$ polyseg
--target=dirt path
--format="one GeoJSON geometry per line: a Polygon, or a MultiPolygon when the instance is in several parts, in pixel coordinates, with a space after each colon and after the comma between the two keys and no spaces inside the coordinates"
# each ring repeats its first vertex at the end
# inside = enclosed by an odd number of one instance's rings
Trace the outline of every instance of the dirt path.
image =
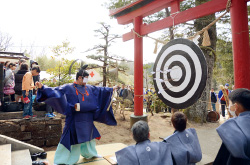
{"type": "MultiPolygon", "coordinates": [[[[127,145],[133,144],[135,143],[132,137],[130,129],[130,116],[133,112],[126,111],[125,114],[125,119],[124,121],[118,111],[115,115],[117,122],[117,126],[108,126],[103,124],[97,123],[95,123],[96,126],[102,137],[101,140],[97,141],[97,145],[99,144],[116,143],[123,143],[127,145]]],[[[161,141],[160,137],[164,138],[170,135],[174,132],[174,128],[173,127],[170,123],[170,117],[164,118],[160,117],[166,114],[160,113],[156,114],[155,113],[153,117],[149,112],[148,115],[148,122],[150,129],[150,140],[153,141],[161,141]]],[[[198,130],[214,129],[214,130],[221,124],[220,122],[199,124],[192,122],[188,121],[187,129],[188,128],[194,128],[198,130]]]]}
{"type": "MultiPolygon", "coordinates": [[[[129,127],[130,127],[130,115],[134,112],[126,111],[125,110],[124,116],[125,114],[125,119],[124,121],[118,110],[118,112],[114,115],[117,121],[117,126],[107,126],[107,125],[96,122],[95,121],[95,126],[96,126],[101,135],[101,139],[100,140],[96,140],[97,145],[103,144],[114,143],[123,143],[127,145],[135,144],[129,127]]],[[[162,118],[164,117],[160,117],[166,114],[160,113],[156,114],[155,113],[153,117],[149,112],[148,115],[148,122],[150,129],[150,140],[153,141],[163,141],[158,137],[162,137],[162,138],[166,137],[170,135],[174,132],[174,128],[173,127],[170,123],[170,117],[162,118]]],[[[209,129],[210,130],[214,130],[223,122],[209,123],[204,123],[203,125],[188,121],[187,129],[188,128],[195,128],[197,131],[202,132],[209,129]]],[[[56,150],[56,146],[52,147],[43,148],[47,151],[49,151],[56,150]]],[[[64,128],[64,123],[63,126],[64,128]]]]}

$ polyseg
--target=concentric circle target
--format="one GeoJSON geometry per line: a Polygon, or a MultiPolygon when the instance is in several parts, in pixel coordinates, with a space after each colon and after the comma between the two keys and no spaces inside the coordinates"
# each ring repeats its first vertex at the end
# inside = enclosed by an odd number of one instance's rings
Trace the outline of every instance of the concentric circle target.
{"type": "Polygon", "coordinates": [[[206,85],[207,75],[207,65],[206,60],[203,53],[199,47],[194,43],[186,39],[176,39],[171,41],[163,47],[157,57],[153,70],[153,80],[155,89],[160,99],[167,105],[173,108],[180,109],[186,108],[191,105],[195,103],[200,97],[206,85]]]}

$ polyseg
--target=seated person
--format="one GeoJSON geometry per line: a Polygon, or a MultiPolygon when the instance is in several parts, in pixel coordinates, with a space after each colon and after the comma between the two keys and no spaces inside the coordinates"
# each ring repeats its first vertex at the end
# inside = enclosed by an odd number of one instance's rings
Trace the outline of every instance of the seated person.
{"type": "Polygon", "coordinates": [[[172,116],[171,121],[175,129],[175,130],[174,134],[166,138],[165,138],[164,142],[169,143],[171,148],[171,156],[172,154],[174,164],[179,165],[183,165],[194,164],[200,161],[202,157],[202,154],[198,138],[195,129],[193,128],[186,129],[187,119],[184,113],[180,112],[175,112],[172,116]]]}
{"type": "Polygon", "coordinates": [[[229,111],[234,118],[228,120],[217,128],[217,131],[222,141],[222,144],[214,162],[214,165],[241,165],[245,165],[250,164],[250,130],[249,132],[250,124],[250,90],[241,88],[235,90],[229,94],[229,111]]]}
{"type": "Polygon", "coordinates": [[[149,128],[147,122],[143,121],[138,121],[133,125],[131,131],[132,129],[133,138],[136,142],[136,145],[129,146],[115,153],[116,155],[117,161],[119,165],[159,165],[163,164],[172,165],[172,161],[170,149],[168,144],[163,142],[150,142],[149,137],[149,128]]]}

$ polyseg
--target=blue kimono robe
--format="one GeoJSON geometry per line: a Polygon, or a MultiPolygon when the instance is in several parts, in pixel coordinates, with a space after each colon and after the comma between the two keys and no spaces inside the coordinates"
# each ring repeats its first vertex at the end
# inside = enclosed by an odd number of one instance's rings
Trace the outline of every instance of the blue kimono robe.
{"type": "Polygon", "coordinates": [[[118,164],[119,165],[172,165],[172,159],[169,145],[167,143],[159,142],[152,142],[151,144],[150,140],[146,140],[135,145],[129,146],[115,153],[118,164]]]}
{"type": "Polygon", "coordinates": [[[190,128],[180,132],[176,131],[174,134],[166,138],[165,139],[164,141],[170,144],[171,149],[171,153],[176,164],[179,165],[187,165],[194,164],[198,162],[202,159],[202,154],[198,138],[196,132],[194,128],[190,128]]]}
{"type": "Polygon", "coordinates": [[[235,162],[238,164],[250,164],[250,115],[250,111],[247,111],[240,113],[238,117],[227,120],[224,124],[220,125],[217,129],[217,131],[223,143],[221,149],[218,154],[215,161],[215,164],[234,164],[231,162],[235,162]],[[225,154],[225,152],[227,153],[229,154],[225,154]]]}
{"type": "Polygon", "coordinates": [[[100,122],[109,125],[117,125],[116,121],[113,114],[112,108],[111,106],[108,112],[107,109],[110,103],[113,90],[112,88],[91,86],[89,85],[83,86],[75,84],[68,84],[54,88],[44,86],[40,89],[38,89],[37,96],[37,102],[43,102],[43,101],[54,108],[58,112],[62,114],[66,115],[65,125],[62,136],[59,142],[66,147],[70,152],[71,148],[71,145],[80,144],[85,142],[90,141],[95,138],[100,138],[100,135],[93,122],[94,121],[100,122]],[[75,111],[74,107],[76,103],[80,103],[80,111],[75,111]],[[83,101],[82,94],[84,94],[84,101],[83,101]],[[85,90],[87,90],[88,95],[87,95],[85,90]],[[77,93],[75,88],[79,91],[77,93]]]}

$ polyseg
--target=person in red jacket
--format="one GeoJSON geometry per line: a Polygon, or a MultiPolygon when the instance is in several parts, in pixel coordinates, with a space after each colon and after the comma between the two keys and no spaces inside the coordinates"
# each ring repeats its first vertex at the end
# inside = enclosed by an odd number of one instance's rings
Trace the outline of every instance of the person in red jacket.
{"type": "MultiPolygon", "coordinates": [[[[221,89],[218,94],[218,97],[220,100],[221,105],[222,115],[224,118],[225,120],[225,113],[226,101],[222,91],[221,89]]],[[[225,85],[225,89],[227,93],[228,96],[231,91],[228,89],[229,85],[227,82],[225,85]]],[[[227,101],[229,101],[228,99],[227,101]]]]}

